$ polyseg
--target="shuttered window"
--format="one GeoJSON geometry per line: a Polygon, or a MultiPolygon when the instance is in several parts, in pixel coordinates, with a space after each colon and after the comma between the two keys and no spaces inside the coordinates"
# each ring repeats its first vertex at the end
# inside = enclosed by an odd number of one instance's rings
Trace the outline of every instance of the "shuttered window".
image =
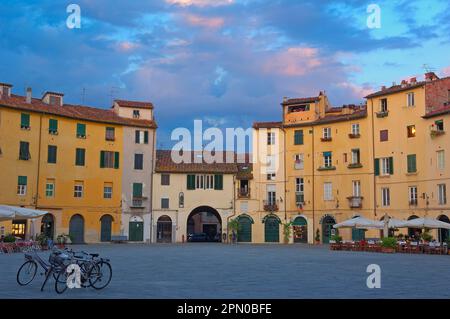
{"type": "Polygon", "coordinates": [[[57,146],[49,145],[48,148],[48,163],[52,164],[56,164],[57,160],[57,146]]]}
{"type": "Polygon", "coordinates": [[[100,154],[100,168],[113,168],[118,169],[119,167],[119,162],[120,154],[119,152],[105,151],[101,151],[100,154]]]}
{"type": "Polygon", "coordinates": [[[217,190],[222,190],[223,188],[223,175],[214,175],[214,189],[217,190]]]}
{"type": "Polygon", "coordinates": [[[296,130],[294,133],[294,144],[297,145],[303,145],[304,141],[303,134],[303,130],[296,130]]]}
{"type": "Polygon", "coordinates": [[[136,198],[142,198],[143,190],[143,184],[141,183],[133,183],[133,197],[136,198]]]}
{"type": "Polygon", "coordinates": [[[195,188],[195,175],[187,175],[187,189],[190,190],[194,190],[195,188]]]}
{"type": "Polygon", "coordinates": [[[412,173],[416,172],[416,155],[414,154],[409,154],[411,155],[407,155],[407,171],[408,173],[412,173]]]}
{"type": "Polygon", "coordinates": [[[22,113],[21,116],[21,127],[22,129],[26,129],[30,128],[30,114],[28,114],[22,113]]]}
{"type": "Polygon", "coordinates": [[[76,134],[78,138],[85,138],[86,136],[86,126],[85,124],[77,123],[77,129],[76,134]]]}
{"type": "Polygon", "coordinates": [[[29,150],[29,143],[27,142],[22,141],[20,142],[19,153],[19,159],[22,160],[28,160],[31,158],[29,150]]]}
{"type": "Polygon", "coordinates": [[[137,170],[142,170],[143,168],[143,154],[134,154],[134,169],[137,170]]]}
{"type": "Polygon", "coordinates": [[[27,185],[27,176],[18,176],[18,181],[17,194],[20,195],[26,195],[27,185]]]}
{"type": "Polygon", "coordinates": [[[49,133],[52,134],[57,134],[58,130],[58,121],[55,119],[49,119],[49,133]]]}
{"type": "Polygon", "coordinates": [[[76,151],[76,158],[75,165],[78,166],[84,166],[85,164],[85,149],[79,148],[77,148],[76,151]]]}

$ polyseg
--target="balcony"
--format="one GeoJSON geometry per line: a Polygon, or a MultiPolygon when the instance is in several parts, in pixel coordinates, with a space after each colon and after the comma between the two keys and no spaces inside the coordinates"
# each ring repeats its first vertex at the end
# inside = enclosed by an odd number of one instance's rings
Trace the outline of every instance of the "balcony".
{"type": "Polygon", "coordinates": [[[357,168],[361,168],[364,166],[360,163],[352,163],[348,165],[348,168],[351,169],[357,168]]]}
{"type": "Polygon", "coordinates": [[[360,134],[349,133],[349,135],[348,133],[349,138],[353,139],[360,138],[360,134]]]}
{"type": "Polygon", "coordinates": [[[385,111],[376,112],[377,119],[378,118],[383,118],[388,116],[389,112],[390,111],[385,110],[385,111]]]}
{"type": "Polygon", "coordinates": [[[249,198],[250,196],[250,188],[246,187],[247,188],[238,188],[237,192],[238,198],[249,198]]]}
{"type": "Polygon", "coordinates": [[[430,135],[432,138],[435,137],[440,136],[445,134],[445,130],[437,128],[437,127],[432,126],[430,130],[430,135]]]}
{"type": "Polygon", "coordinates": [[[132,200],[131,208],[144,208],[144,201],[148,198],[144,197],[138,197],[140,198],[134,197],[132,200]]]}
{"type": "Polygon", "coordinates": [[[417,206],[418,204],[418,200],[416,199],[410,199],[409,202],[409,206],[417,206]]]}
{"type": "Polygon", "coordinates": [[[360,208],[362,207],[362,203],[363,197],[359,196],[350,196],[352,197],[347,197],[348,201],[349,199],[349,204],[350,208],[360,208]]]}
{"type": "Polygon", "coordinates": [[[279,202],[278,200],[274,201],[270,201],[264,200],[263,203],[264,207],[264,211],[272,212],[280,210],[279,209],[279,202]]]}
{"type": "Polygon", "coordinates": [[[323,142],[328,142],[332,141],[332,138],[330,137],[322,137],[321,140],[323,142]]]}
{"type": "Polygon", "coordinates": [[[319,171],[323,171],[336,170],[336,167],[334,166],[322,166],[317,169],[319,171]]]}

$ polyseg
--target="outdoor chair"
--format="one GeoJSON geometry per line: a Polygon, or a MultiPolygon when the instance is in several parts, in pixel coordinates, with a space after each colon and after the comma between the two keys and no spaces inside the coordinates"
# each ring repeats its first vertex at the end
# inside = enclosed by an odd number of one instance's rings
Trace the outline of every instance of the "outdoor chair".
{"type": "Polygon", "coordinates": [[[412,253],[422,253],[421,248],[418,242],[411,242],[409,245],[409,252],[412,253]]]}

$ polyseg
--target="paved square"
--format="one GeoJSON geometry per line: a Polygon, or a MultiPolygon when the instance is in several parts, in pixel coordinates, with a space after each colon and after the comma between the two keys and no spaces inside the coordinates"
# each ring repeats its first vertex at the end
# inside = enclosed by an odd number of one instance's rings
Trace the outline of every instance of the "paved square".
{"type": "Polygon", "coordinates": [[[297,245],[246,245],[200,244],[184,244],[148,245],[134,244],[77,246],[73,248],[97,253],[110,258],[113,268],[113,276],[111,284],[103,291],[96,291],[91,288],[70,290],[61,296],[55,293],[53,279],[43,292],[39,291],[43,276],[38,276],[30,286],[20,287],[16,282],[16,273],[23,261],[23,254],[0,255],[0,298],[450,298],[450,256],[418,255],[330,251],[325,247],[297,245]],[[366,285],[367,276],[366,269],[369,264],[378,264],[382,270],[381,289],[368,289],[366,285]]]}

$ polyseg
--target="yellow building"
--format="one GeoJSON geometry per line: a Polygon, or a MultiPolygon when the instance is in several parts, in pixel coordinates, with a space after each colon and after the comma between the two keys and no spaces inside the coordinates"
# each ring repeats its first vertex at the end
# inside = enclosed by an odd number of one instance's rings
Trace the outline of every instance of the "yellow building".
{"type": "Polygon", "coordinates": [[[124,160],[124,127],[135,127],[148,130],[156,128],[153,120],[120,117],[117,110],[106,110],[76,105],[63,104],[63,94],[54,92],[46,92],[41,99],[32,98],[31,89],[27,89],[26,96],[22,96],[11,94],[11,85],[1,84],[0,115],[0,168],[3,182],[0,186],[0,204],[35,208],[50,212],[40,220],[32,221],[16,221],[1,224],[3,235],[11,232],[17,236],[24,237],[42,232],[53,238],[62,233],[70,234],[74,243],[107,241],[115,234],[119,234],[121,227],[122,189],[122,164],[124,160]]]}

